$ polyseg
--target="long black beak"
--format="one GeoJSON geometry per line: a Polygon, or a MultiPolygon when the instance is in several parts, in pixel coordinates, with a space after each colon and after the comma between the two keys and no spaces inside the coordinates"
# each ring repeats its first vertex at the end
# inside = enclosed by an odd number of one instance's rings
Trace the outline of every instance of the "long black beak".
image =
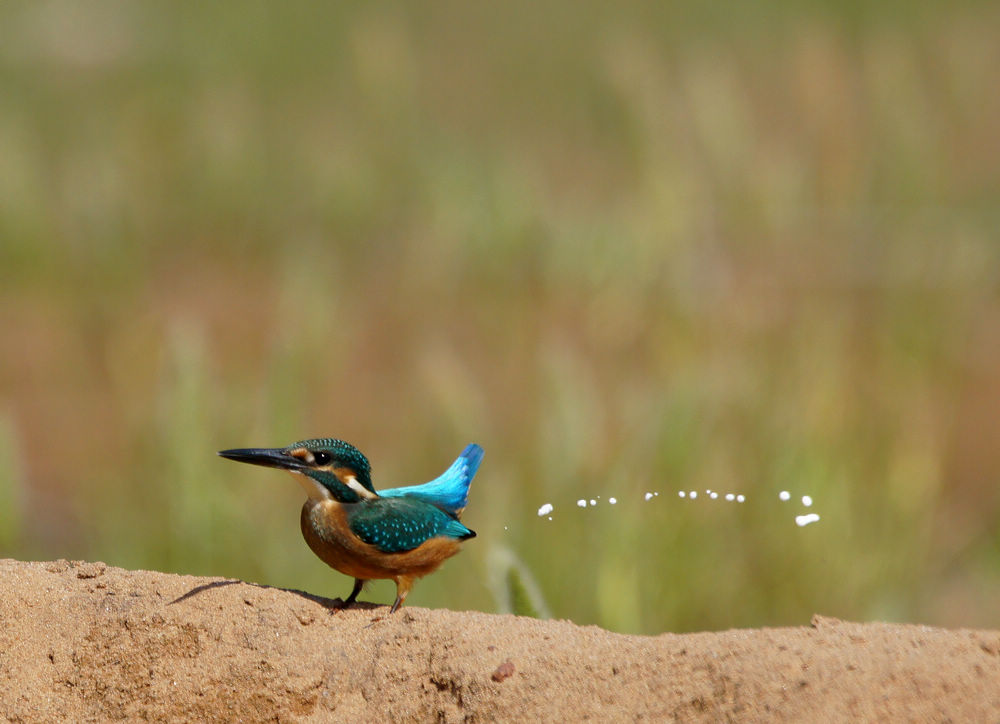
{"type": "Polygon", "coordinates": [[[244,449],[234,449],[219,451],[217,455],[231,460],[268,467],[297,471],[301,470],[307,467],[300,459],[288,454],[282,449],[248,448],[244,449]]]}

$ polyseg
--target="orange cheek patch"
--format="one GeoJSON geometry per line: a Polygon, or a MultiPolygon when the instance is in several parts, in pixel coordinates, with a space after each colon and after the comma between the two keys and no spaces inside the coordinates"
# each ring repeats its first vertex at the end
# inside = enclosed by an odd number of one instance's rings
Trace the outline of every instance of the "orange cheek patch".
{"type": "Polygon", "coordinates": [[[298,459],[304,462],[309,462],[311,458],[311,453],[307,449],[303,448],[298,448],[287,452],[289,455],[298,459]]]}
{"type": "Polygon", "coordinates": [[[356,473],[348,467],[336,467],[329,470],[345,485],[349,485],[348,480],[356,477],[356,473]]]}

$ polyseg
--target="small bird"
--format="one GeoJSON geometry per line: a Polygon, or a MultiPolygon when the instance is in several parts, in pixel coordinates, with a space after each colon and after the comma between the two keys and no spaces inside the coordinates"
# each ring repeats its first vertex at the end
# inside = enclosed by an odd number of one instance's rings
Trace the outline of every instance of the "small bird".
{"type": "Polygon", "coordinates": [[[300,476],[299,480],[308,495],[300,516],[302,534],[313,552],[335,570],[355,578],[353,590],[341,606],[346,608],[355,602],[366,581],[374,579],[391,579],[396,583],[397,595],[389,614],[398,611],[416,580],[433,572],[447,559],[459,552],[462,542],[477,535],[458,520],[467,503],[469,487],[483,457],[483,450],[478,444],[469,444],[451,466],[439,477],[425,484],[376,491],[372,483],[370,463],[356,447],[339,439],[322,438],[299,441],[283,448],[255,448],[222,450],[218,455],[231,460],[287,470],[300,476]]]}

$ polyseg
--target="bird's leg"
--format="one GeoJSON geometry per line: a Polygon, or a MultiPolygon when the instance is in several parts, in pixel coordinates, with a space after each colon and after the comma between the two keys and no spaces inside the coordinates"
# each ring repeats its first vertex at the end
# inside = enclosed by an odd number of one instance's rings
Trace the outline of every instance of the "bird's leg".
{"type": "MultiPolygon", "coordinates": [[[[400,576],[395,579],[397,587],[397,596],[389,612],[389,615],[393,614],[400,608],[411,589],[415,579],[410,576],[400,576]]],[[[367,628],[382,620],[384,616],[377,616],[365,627],[367,628]]]]}
{"type": "Polygon", "coordinates": [[[411,589],[414,581],[412,577],[406,576],[401,576],[396,579],[397,589],[397,596],[390,610],[390,615],[394,613],[400,608],[411,589]]]}
{"type": "Polygon", "coordinates": [[[356,578],[351,594],[343,601],[339,608],[346,608],[352,605],[356,600],[362,589],[365,582],[363,579],[356,578]]]}

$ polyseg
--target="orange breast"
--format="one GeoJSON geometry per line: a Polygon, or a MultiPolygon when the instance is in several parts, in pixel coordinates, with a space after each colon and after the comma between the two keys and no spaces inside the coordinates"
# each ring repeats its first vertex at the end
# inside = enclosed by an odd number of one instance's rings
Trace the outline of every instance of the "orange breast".
{"type": "Polygon", "coordinates": [[[310,500],[302,507],[300,519],[302,533],[311,550],[323,561],[339,572],[364,580],[379,579],[392,579],[398,583],[401,578],[419,578],[436,570],[443,561],[459,552],[461,545],[460,541],[444,536],[429,539],[413,550],[395,553],[385,553],[359,539],[348,526],[346,512],[341,504],[333,500],[310,500]]]}

